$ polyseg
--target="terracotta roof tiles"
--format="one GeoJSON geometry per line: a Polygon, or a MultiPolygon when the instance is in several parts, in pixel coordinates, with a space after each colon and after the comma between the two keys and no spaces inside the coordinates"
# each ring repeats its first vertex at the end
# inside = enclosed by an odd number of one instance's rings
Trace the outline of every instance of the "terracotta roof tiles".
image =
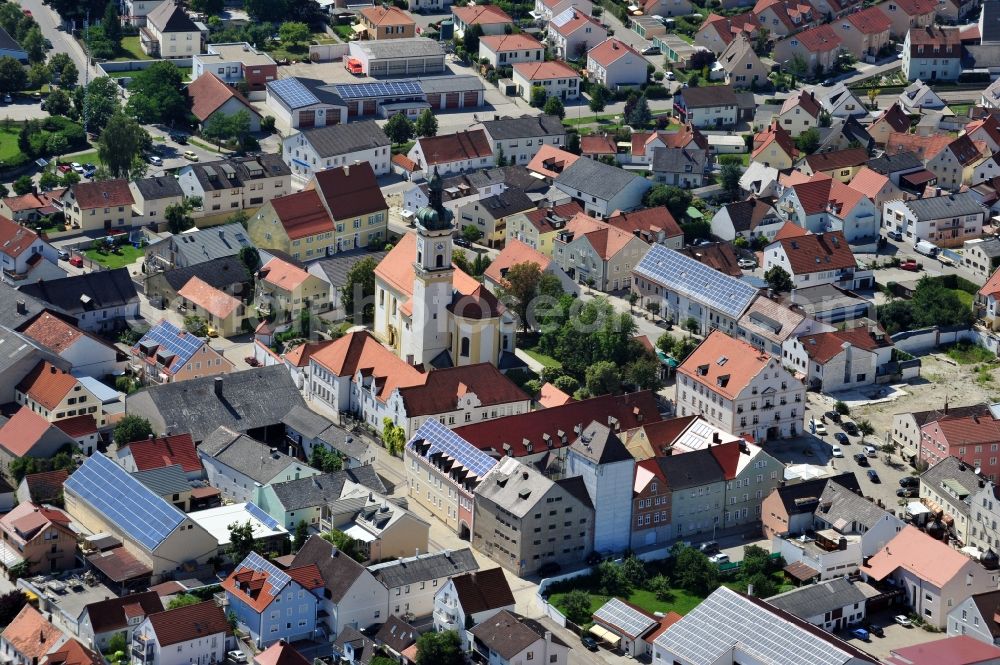
{"type": "Polygon", "coordinates": [[[65,634],[44,618],[39,611],[29,604],[24,606],[2,633],[2,638],[11,644],[14,649],[29,662],[34,663],[39,661],[47,652],[55,647],[58,643],[66,638],[65,634]]]}
{"type": "Polygon", "coordinates": [[[192,104],[191,112],[199,121],[204,122],[224,104],[231,99],[234,98],[241,102],[248,113],[260,115],[251,104],[237,89],[226,84],[213,73],[208,72],[204,75],[198,77],[195,81],[188,85],[187,92],[192,104]]]}
{"type": "Polygon", "coordinates": [[[376,380],[378,398],[385,400],[395,389],[424,384],[427,376],[395,355],[368,332],[359,331],[340,338],[330,345],[314,353],[312,359],[334,375],[341,377],[353,377],[359,372],[376,380]]]}
{"type": "Polygon", "coordinates": [[[396,7],[388,6],[372,6],[361,9],[360,14],[365,20],[375,26],[399,26],[416,25],[413,17],[406,12],[396,7]]]}
{"type": "Polygon", "coordinates": [[[903,568],[922,580],[926,581],[939,588],[943,588],[969,563],[970,559],[957,550],[931,537],[913,526],[908,525],[883,547],[873,555],[861,570],[867,575],[878,581],[883,580],[899,568],[903,568]]]}
{"type": "Polygon", "coordinates": [[[55,353],[60,354],[75,344],[75,343],[86,334],[78,328],[57,317],[45,312],[38,317],[22,331],[23,334],[55,353]]]}
{"type": "Polygon", "coordinates": [[[547,61],[549,62],[526,63],[522,62],[513,64],[513,71],[521,76],[528,81],[545,80],[563,78],[579,78],[580,76],[574,69],[565,63],[560,61],[547,61]]]}
{"type": "Polygon", "coordinates": [[[39,235],[34,231],[0,215],[0,252],[12,258],[18,257],[40,239],[39,235]]]}
{"type": "Polygon", "coordinates": [[[484,36],[480,38],[480,44],[484,46],[489,50],[495,53],[499,53],[522,50],[543,49],[544,47],[539,41],[530,35],[523,33],[508,35],[494,35],[484,36]]]}
{"type": "Polygon", "coordinates": [[[22,457],[30,455],[34,446],[49,430],[52,425],[44,418],[26,406],[22,406],[0,429],[0,446],[6,450],[15,457],[22,457]]]}
{"type": "Polygon", "coordinates": [[[482,25],[513,24],[513,18],[499,7],[494,5],[470,5],[462,7],[453,7],[452,12],[463,24],[470,25],[482,25]]]}
{"type": "Polygon", "coordinates": [[[630,54],[642,60],[643,56],[639,52],[621,40],[614,38],[609,38],[590,49],[587,55],[588,58],[593,60],[603,67],[607,67],[626,55],[630,54]]]}
{"type": "Polygon", "coordinates": [[[853,253],[842,232],[838,231],[822,234],[806,234],[798,237],[778,240],[788,258],[793,274],[800,275],[817,272],[856,268],[857,264],[853,253]]]}
{"type": "Polygon", "coordinates": [[[526,167],[530,171],[538,173],[549,178],[556,178],[567,167],[581,157],[549,144],[543,144],[538,150],[526,167]]]}
{"type": "Polygon", "coordinates": [[[148,615],[148,619],[152,625],[160,648],[217,634],[231,635],[232,631],[225,613],[221,607],[212,600],[148,615]]]}
{"type": "Polygon", "coordinates": [[[315,236],[321,233],[332,232],[334,228],[334,223],[324,205],[319,193],[314,189],[310,189],[272,199],[270,203],[275,212],[277,219],[290,239],[295,240],[315,236]]]}
{"type": "Polygon", "coordinates": [[[130,206],[134,204],[134,199],[128,181],[121,179],[78,183],[72,186],[71,190],[78,206],[82,209],[90,209],[112,207],[130,206]]]}
{"type": "Polygon", "coordinates": [[[858,31],[864,34],[876,34],[888,31],[891,27],[891,21],[884,11],[879,6],[872,6],[847,15],[846,20],[850,22],[858,31]]]}
{"type": "Polygon", "coordinates": [[[293,291],[303,284],[310,276],[308,272],[290,263],[279,258],[273,258],[260,269],[260,276],[262,280],[279,287],[289,292],[293,291]]]}
{"type": "Polygon", "coordinates": [[[202,471],[202,465],[192,437],[190,433],[180,433],[132,442],[121,442],[119,447],[127,447],[138,471],[145,471],[179,464],[185,473],[197,473],[202,471]]]}
{"type": "Polygon", "coordinates": [[[551,265],[551,259],[547,256],[518,240],[514,239],[506,243],[506,244],[497,257],[493,260],[483,275],[497,284],[502,283],[507,270],[516,265],[524,263],[535,263],[543,272],[551,265]]]}
{"type": "Polygon", "coordinates": [[[732,399],[739,395],[744,388],[774,360],[748,343],[733,338],[719,331],[712,331],[684,361],[677,369],[678,373],[683,374],[696,383],[704,385],[714,391],[732,399]]]}
{"type": "Polygon", "coordinates": [[[479,129],[431,137],[424,137],[417,140],[425,163],[428,167],[457,161],[478,159],[494,155],[484,130],[479,129]]]}
{"type": "Polygon", "coordinates": [[[489,362],[434,370],[426,374],[423,383],[398,388],[405,405],[407,417],[436,415],[454,410],[456,403],[467,394],[473,393],[482,407],[528,401],[530,397],[519,388],[489,362]]]}
{"type": "Polygon", "coordinates": [[[77,379],[68,373],[57,368],[47,361],[41,361],[33,368],[18,385],[17,389],[49,410],[56,408],[63,399],[77,384],[77,379]]]}
{"type": "Polygon", "coordinates": [[[230,316],[240,305],[240,301],[234,297],[214,287],[194,275],[178,292],[180,296],[220,319],[224,319],[230,316]]]}

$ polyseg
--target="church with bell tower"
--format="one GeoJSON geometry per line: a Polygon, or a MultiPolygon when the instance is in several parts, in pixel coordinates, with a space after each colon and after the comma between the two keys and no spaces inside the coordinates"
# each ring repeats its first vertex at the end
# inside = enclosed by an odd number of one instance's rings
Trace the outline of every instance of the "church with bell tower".
{"type": "Polygon", "coordinates": [[[501,368],[513,361],[516,329],[513,315],[479,282],[452,264],[453,234],[452,213],[443,206],[443,186],[436,168],[428,182],[428,205],[417,212],[415,233],[406,233],[375,269],[375,335],[401,358],[411,364],[439,368],[488,362],[501,368]]]}

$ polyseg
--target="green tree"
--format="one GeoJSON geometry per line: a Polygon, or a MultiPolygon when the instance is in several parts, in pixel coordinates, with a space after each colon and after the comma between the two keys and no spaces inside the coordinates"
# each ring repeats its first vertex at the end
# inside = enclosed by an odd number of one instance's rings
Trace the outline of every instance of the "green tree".
{"type": "Polygon", "coordinates": [[[561,99],[556,96],[550,96],[545,102],[543,109],[544,114],[556,116],[561,120],[565,118],[566,113],[564,105],[561,99]]]}
{"type": "Polygon", "coordinates": [[[673,557],[676,584],[690,593],[701,596],[706,596],[718,587],[718,568],[710,562],[706,556],[694,548],[682,544],[673,548],[676,552],[673,557]]]}
{"type": "Polygon", "coordinates": [[[238,564],[244,560],[250,553],[258,550],[258,544],[253,535],[253,527],[249,519],[243,525],[235,522],[228,526],[230,541],[228,553],[232,562],[238,564]]]}
{"type": "Polygon", "coordinates": [[[566,150],[571,153],[577,155],[581,154],[581,141],[579,133],[576,131],[567,131],[566,150]]]}
{"type": "Polygon", "coordinates": [[[573,377],[568,375],[564,375],[556,378],[552,383],[556,388],[570,395],[576,392],[579,388],[579,382],[573,377]]]}
{"type": "Polygon", "coordinates": [[[742,171],[741,167],[735,164],[725,164],[721,167],[720,174],[720,184],[729,199],[734,200],[738,198],[741,194],[740,179],[742,175],[742,171]]]}
{"type": "Polygon", "coordinates": [[[436,118],[430,109],[425,109],[418,117],[415,124],[415,132],[418,137],[431,137],[436,136],[438,129],[438,123],[436,118]]]}
{"type": "Polygon", "coordinates": [[[764,574],[755,574],[744,579],[747,585],[747,594],[752,588],[752,596],[759,598],[768,598],[774,595],[778,592],[778,586],[772,577],[764,574]]]}
{"type": "Polygon", "coordinates": [[[324,473],[331,473],[343,469],[343,459],[339,453],[328,449],[322,445],[314,445],[312,451],[309,462],[310,466],[324,473]]]}
{"type": "Polygon", "coordinates": [[[575,624],[581,625],[591,621],[592,612],[591,609],[591,597],[587,592],[581,589],[573,589],[564,595],[561,601],[560,608],[566,617],[575,624]]]}
{"type": "Polygon", "coordinates": [[[598,396],[608,394],[617,394],[621,389],[621,377],[619,373],[618,367],[614,362],[606,361],[599,361],[588,367],[585,374],[585,385],[588,392],[593,396],[598,396]]]}
{"type": "Polygon", "coordinates": [[[651,123],[652,117],[646,96],[642,94],[639,98],[634,107],[625,119],[630,126],[638,128],[645,128],[651,123]]]}
{"type": "Polygon", "coordinates": [[[821,139],[819,132],[816,128],[809,128],[800,134],[795,140],[796,147],[803,153],[807,155],[813,154],[819,147],[821,139]]]}
{"type": "Polygon", "coordinates": [[[417,652],[416,665],[464,665],[466,661],[457,632],[453,631],[436,632],[430,631],[422,634],[417,641],[417,652]]]}
{"type": "Polygon", "coordinates": [[[468,54],[473,57],[478,57],[480,39],[483,35],[483,30],[482,26],[478,24],[474,24],[466,29],[463,38],[463,47],[468,54]]]}
{"type": "Polygon", "coordinates": [[[697,319],[693,317],[687,317],[684,322],[684,326],[685,330],[687,330],[689,334],[693,335],[698,333],[700,329],[700,325],[697,319]]]}
{"type": "Polygon", "coordinates": [[[202,127],[201,134],[206,138],[213,141],[219,147],[232,136],[230,118],[231,117],[223,113],[214,113],[202,127]]]}
{"type": "Polygon", "coordinates": [[[261,258],[258,250],[253,245],[248,245],[241,248],[238,255],[241,262],[246,268],[249,273],[254,274],[261,266],[261,258]]]}
{"type": "MultiPolygon", "coordinates": [[[[288,3],[284,0],[244,0],[244,7],[252,20],[256,23],[276,23],[286,19],[288,15],[288,3]]],[[[268,33],[270,35],[273,28],[268,33]]]]}
{"type": "Polygon", "coordinates": [[[13,93],[23,90],[27,84],[27,74],[25,68],[15,59],[9,56],[0,57],[0,93],[6,94],[13,93]]]}
{"type": "Polygon", "coordinates": [[[514,311],[521,325],[522,330],[528,331],[530,323],[528,311],[532,301],[539,295],[539,287],[543,273],[537,263],[529,262],[514,264],[507,271],[503,278],[501,300],[514,311]]]}
{"type": "Polygon", "coordinates": [[[98,141],[98,155],[111,176],[115,178],[132,179],[145,169],[145,163],[142,157],[144,152],[153,144],[150,136],[138,123],[121,112],[117,112],[109,120],[98,141]]]}
{"type": "Polygon", "coordinates": [[[46,100],[46,111],[52,116],[66,116],[70,111],[72,107],[71,100],[68,94],[62,89],[54,89],[48,96],[46,100]]]}
{"type": "Polygon", "coordinates": [[[405,429],[400,426],[395,425],[391,418],[385,416],[383,423],[382,439],[386,449],[390,455],[397,456],[401,455],[406,442],[405,437],[405,429]]]}
{"type": "Polygon", "coordinates": [[[170,600],[166,609],[174,609],[197,604],[203,601],[197,597],[191,594],[184,593],[176,596],[170,600]]]}
{"type": "Polygon", "coordinates": [[[143,124],[163,123],[172,126],[178,123],[184,123],[189,112],[187,102],[182,92],[183,80],[179,69],[170,61],[158,61],[148,68],[134,73],[129,88],[129,96],[125,109],[128,115],[143,124]]]}
{"type": "Polygon", "coordinates": [[[166,207],[164,211],[164,217],[167,222],[169,231],[174,234],[178,234],[191,228],[194,226],[194,220],[189,214],[189,210],[185,204],[171,204],[166,207]]]}
{"type": "Polygon", "coordinates": [[[598,589],[602,595],[621,597],[628,597],[632,591],[632,587],[622,567],[610,560],[605,560],[600,563],[596,569],[598,589]]]}
{"type": "Polygon", "coordinates": [[[15,589],[0,596],[0,625],[6,626],[10,624],[28,602],[28,596],[20,589],[15,589]]]}
{"type": "Polygon", "coordinates": [[[149,421],[143,417],[132,414],[127,414],[115,426],[113,432],[113,439],[116,444],[120,446],[136,441],[147,439],[153,432],[152,427],[149,421]]]}
{"type": "Polygon", "coordinates": [[[604,85],[598,84],[591,87],[590,94],[589,109],[595,113],[600,113],[605,110],[606,104],[610,96],[610,92],[604,85]]]}
{"type": "Polygon", "coordinates": [[[398,665],[398,661],[392,658],[386,656],[382,656],[376,655],[372,659],[368,665],[398,665]]]}
{"type": "Polygon", "coordinates": [[[37,89],[51,82],[52,74],[49,66],[42,62],[36,62],[31,65],[28,71],[28,86],[33,89],[37,89]]]}
{"type": "Polygon", "coordinates": [[[645,563],[640,559],[634,555],[630,555],[621,562],[621,569],[623,574],[630,585],[634,588],[642,588],[645,584],[647,580],[647,573],[645,563]]]}
{"type": "Polygon", "coordinates": [[[65,187],[69,187],[81,181],[80,175],[75,172],[71,170],[63,174],[60,180],[61,186],[65,187]]]}
{"type": "Polygon", "coordinates": [[[110,0],[106,5],[101,26],[105,37],[113,46],[116,52],[121,49],[122,31],[121,20],[118,11],[118,4],[116,0],[110,0]]]}
{"type": "Polygon", "coordinates": [[[868,419],[858,420],[857,425],[858,429],[861,436],[861,443],[863,444],[866,436],[870,436],[874,434],[875,430],[873,426],[868,419]]]}
{"type": "Polygon", "coordinates": [[[32,192],[34,188],[34,184],[31,177],[27,175],[23,175],[16,179],[13,184],[13,189],[15,194],[20,196],[21,195],[27,194],[32,192]]]}
{"type": "Polygon", "coordinates": [[[653,186],[644,196],[644,204],[648,207],[666,206],[672,215],[677,219],[684,219],[687,209],[691,206],[692,198],[691,192],[675,186],[662,184],[653,186]]]}
{"type": "Polygon", "coordinates": [[[378,264],[374,257],[366,257],[353,265],[348,272],[345,284],[342,291],[342,300],[345,313],[349,318],[353,316],[356,323],[373,316],[374,308],[373,298],[375,291],[375,284],[374,271],[378,264]]]}
{"type": "Polygon", "coordinates": [[[531,89],[530,100],[531,106],[538,108],[542,108],[546,102],[547,96],[545,89],[541,86],[533,86],[531,89]]]}
{"type": "Polygon", "coordinates": [[[768,551],[761,547],[756,545],[744,546],[744,554],[740,569],[741,574],[744,578],[748,578],[758,575],[768,575],[772,572],[773,564],[768,551]]]}
{"type": "Polygon", "coordinates": [[[834,404],[834,409],[839,415],[844,416],[848,416],[850,413],[850,407],[844,402],[839,400],[834,404]]]}
{"type": "Polygon", "coordinates": [[[311,35],[310,27],[304,23],[296,21],[289,21],[281,24],[279,28],[278,32],[283,44],[287,44],[294,47],[301,43],[308,41],[311,35]]]}
{"type": "Polygon", "coordinates": [[[86,130],[100,134],[114,113],[119,109],[117,84],[110,78],[105,76],[96,78],[88,84],[84,96],[86,130]]]}
{"type": "Polygon", "coordinates": [[[196,315],[188,315],[184,317],[184,326],[186,331],[191,334],[198,337],[205,337],[208,333],[208,325],[206,321],[203,317],[196,315]]]}
{"type": "Polygon", "coordinates": [[[793,284],[792,279],[788,272],[781,267],[776,265],[766,271],[764,277],[769,287],[777,293],[787,292],[792,290],[793,284]]]}
{"type": "Polygon", "coordinates": [[[124,632],[117,632],[108,641],[108,646],[107,651],[112,654],[125,651],[128,647],[124,632]]]}
{"type": "Polygon", "coordinates": [[[504,167],[508,165],[508,161],[504,151],[502,145],[498,145],[496,150],[494,163],[496,167],[504,167]]]}
{"type": "Polygon", "coordinates": [[[483,237],[483,232],[474,225],[465,225],[462,229],[462,237],[472,243],[476,242],[483,237]]]}
{"type": "Polygon", "coordinates": [[[79,72],[77,66],[72,62],[67,62],[59,71],[59,85],[64,88],[71,88],[77,84],[79,76],[79,72]]]}
{"type": "Polygon", "coordinates": [[[189,4],[192,10],[206,15],[210,17],[216,17],[224,11],[224,0],[191,0],[189,4]]]}
{"type": "Polygon", "coordinates": [[[274,116],[266,115],[261,119],[260,124],[261,131],[268,133],[273,133],[275,128],[275,120],[274,116]]]}
{"type": "Polygon", "coordinates": [[[51,170],[47,170],[40,175],[39,186],[43,191],[49,191],[59,186],[60,179],[58,175],[51,170]]]}
{"type": "Polygon", "coordinates": [[[628,364],[625,368],[623,376],[624,382],[640,390],[658,389],[660,385],[660,366],[659,361],[646,354],[637,358],[628,364]]]}
{"type": "Polygon", "coordinates": [[[322,538],[333,544],[342,552],[360,563],[366,562],[367,558],[359,542],[349,536],[343,532],[338,530],[333,530],[323,534],[322,538]]]}
{"type": "Polygon", "coordinates": [[[304,520],[299,520],[295,526],[294,542],[296,549],[300,549],[309,537],[309,524],[304,520]]]}
{"type": "Polygon", "coordinates": [[[35,24],[20,41],[22,48],[27,52],[29,63],[43,63],[45,59],[46,50],[43,36],[39,27],[35,24]]]}
{"type": "Polygon", "coordinates": [[[49,153],[55,158],[57,158],[66,152],[69,148],[69,142],[63,134],[51,134],[46,143],[46,147],[49,153]]]}
{"type": "Polygon", "coordinates": [[[410,140],[414,134],[414,129],[413,124],[402,113],[398,113],[389,119],[383,129],[386,134],[394,144],[401,144],[410,140]]]}

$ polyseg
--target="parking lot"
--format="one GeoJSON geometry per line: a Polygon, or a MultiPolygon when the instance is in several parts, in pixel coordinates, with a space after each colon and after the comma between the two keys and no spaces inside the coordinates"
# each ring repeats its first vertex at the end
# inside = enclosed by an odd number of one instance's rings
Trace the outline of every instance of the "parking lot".
{"type": "Polygon", "coordinates": [[[892,649],[916,645],[940,639],[946,637],[941,633],[931,632],[918,627],[904,627],[894,623],[893,616],[904,611],[897,609],[889,609],[875,614],[868,618],[867,623],[873,623],[883,627],[884,637],[871,635],[869,641],[863,641],[851,635],[849,630],[838,631],[838,636],[881,660],[889,656],[892,649]]]}

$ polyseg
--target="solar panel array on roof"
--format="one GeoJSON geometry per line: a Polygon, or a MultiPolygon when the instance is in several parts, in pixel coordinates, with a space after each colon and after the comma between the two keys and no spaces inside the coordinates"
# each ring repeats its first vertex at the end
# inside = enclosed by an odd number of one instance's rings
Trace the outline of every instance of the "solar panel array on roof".
{"type": "Polygon", "coordinates": [[[436,453],[440,453],[450,457],[480,478],[482,478],[497,464],[497,460],[491,457],[460,437],[433,418],[424,422],[418,430],[411,441],[424,440],[430,445],[427,455],[428,457],[436,453]]]}
{"type": "Polygon", "coordinates": [[[130,537],[151,551],[161,544],[185,519],[184,513],[157,495],[122,468],[101,454],[94,454],[65,481],[64,487],[88,503],[111,523],[124,531],[130,537]]]}
{"type": "Polygon", "coordinates": [[[252,502],[248,502],[245,507],[246,511],[272,531],[278,529],[278,523],[275,519],[253,503],[252,502]]]}
{"type": "Polygon", "coordinates": [[[593,614],[594,619],[599,619],[622,630],[630,637],[639,637],[658,623],[657,621],[645,615],[616,598],[611,598],[593,614]]]}
{"type": "Polygon", "coordinates": [[[240,568],[247,568],[267,575],[270,582],[276,593],[284,588],[289,582],[291,578],[288,574],[278,568],[255,552],[251,552],[239,565],[240,568]]]}
{"type": "Polygon", "coordinates": [[[197,351],[203,344],[202,340],[194,335],[183,333],[176,325],[164,320],[149,330],[138,343],[139,347],[145,350],[157,345],[157,354],[164,356],[172,355],[176,357],[174,364],[185,364],[197,351]]]}
{"type": "Polygon", "coordinates": [[[743,281],[722,273],[694,259],[659,244],[654,244],[633,271],[639,275],[702,302],[733,318],[739,317],[751,303],[757,292],[756,288],[743,281]]]}
{"type": "Polygon", "coordinates": [[[423,93],[418,81],[390,81],[386,82],[347,84],[337,84],[333,86],[339,96],[345,99],[388,97],[400,95],[419,95],[423,93]]]}
{"type": "Polygon", "coordinates": [[[320,103],[318,98],[302,83],[297,78],[287,78],[270,82],[267,84],[272,90],[276,94],[292,109],[296,109],[311,105],[320,103]]]}

